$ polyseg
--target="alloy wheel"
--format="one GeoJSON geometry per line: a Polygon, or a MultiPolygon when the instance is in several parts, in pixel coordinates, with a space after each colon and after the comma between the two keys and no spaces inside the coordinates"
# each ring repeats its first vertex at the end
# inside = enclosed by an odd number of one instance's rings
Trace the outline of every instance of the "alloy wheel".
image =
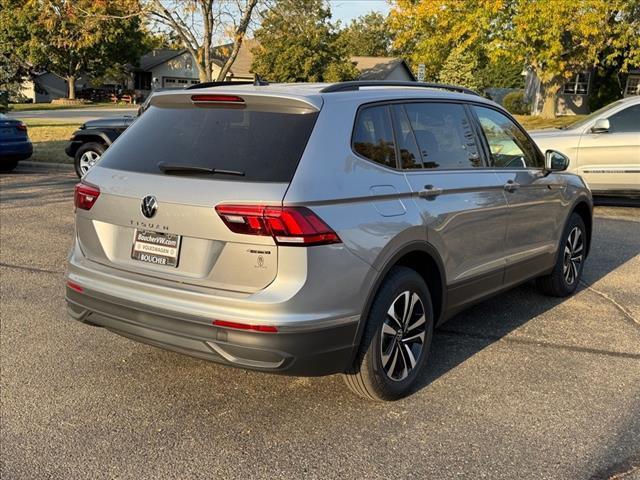
{"type": "Polygon", "coordinates": [[[582,230],[576,226],[571,231],[567,239],[564,250],[563,271],[564,279],[568,285],[572,285],[577,281],[584,256],[584,244],[582,230]]]}
{"type": "Polygon", "coordinates": [[[427,324],[424,305],[417,292],[405,291],[395,298],[387,312],[385,320],[382,326],[381,339],[381,359],[383,368],[388,378],[394,381],[401,381],[408,377],[419,361],[424,345],[427,324]]]}
{"type": "Polygon", "coordinates": [[[87,173],[98,161],[100,158],[100,154],[92,150],[88,150],[81,155],[79,163],[80,169],[83,175],[87,173]]]}

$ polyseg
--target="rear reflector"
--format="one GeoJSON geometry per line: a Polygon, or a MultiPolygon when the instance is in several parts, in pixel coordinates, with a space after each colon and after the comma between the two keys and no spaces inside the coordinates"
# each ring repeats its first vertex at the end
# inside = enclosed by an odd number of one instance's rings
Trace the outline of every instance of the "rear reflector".
{"type": "Polygon", "coordinates": [[[83,287],[78,284],[71,281],[67,281],[67,286],[71,289],[81,293],[84,291],[83,287]]]}
{"type": "Polygon", "coordinates": [[[263,325],[252,325],[233,322],[220,320],[214,320],[211,324],[215,326],[228,328],[242,330],[255,331],[267,333],[277,333],[277,327],[273,326],[263,325]]]}
{"type": "Polygon", "coordinates": [[[190,99],[194,102],[203,102],[226,103],[244,103],[244,99],[238,96],[232,95],[210,94],[199,94],[197,95],[192,95],[190,99]]]}
{"type": "Polygon", "coordinates": [[[77,209],[90,210],[96,201],[100,194],[99,188],[85,183],[81,182],[75,185],[74,200],[74,204],[77,209]]]}
{"type": "Polygon", "coordinates": [[[313,212],[305,207],[281,207],[238,205],[219,205],[215,207],[218,214],[231,231],[242,234],[264,236],[272,236],[277,244],[284,245],[308,246],[341,243],[340,238],[328,225],[313,212]]]}

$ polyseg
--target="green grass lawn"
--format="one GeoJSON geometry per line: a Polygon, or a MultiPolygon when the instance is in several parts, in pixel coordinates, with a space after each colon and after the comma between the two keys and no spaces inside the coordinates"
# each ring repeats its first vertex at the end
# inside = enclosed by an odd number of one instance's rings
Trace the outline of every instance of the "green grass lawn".
{"type": "Polygon", "coordinates": [[[561,127],[576,122],[584,117],[583,115],[567,116],[563,116],[550,119],[545,119],[537,116],[525,115],[513,115],[527,130],[534,130],[539,129],[561,127]]]}
{"type": "Polygon", "coordinates": [[[39,162],[68,163],[73,163],[73,159],[67,156],[64,150],[71,135],[79,127],[79,123],[70,123],[64,120],[59,121],[43,119],[25,119],[24,121],[28,128],[28,134],[33,144],[34,150],[32,157],[28,160],[39,162]]]}
{"type": "Polygon", "coordinates": [[[136,105],[121,103],[116,104],[112,103],[93,103],[87,104],[69,105],[46,103],[23,103],[19,104],[9,104],[9,111],[14,112],[18,112],[40,110],[58,110],[71,109],[94,108],[136,108],[136,105]]]}

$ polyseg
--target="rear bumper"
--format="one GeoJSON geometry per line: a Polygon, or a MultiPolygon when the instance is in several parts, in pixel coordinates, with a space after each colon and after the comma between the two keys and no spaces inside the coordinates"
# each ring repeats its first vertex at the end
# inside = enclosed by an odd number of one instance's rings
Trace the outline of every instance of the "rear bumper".
{"type": "Polygon", "coordinates": [[[32,142],[28,141],[14,142],[10,142],[0,143],[0,160],[11,160],[13,161],[18,160],[25,160],[31,157],[33,150],[32,142]]]}
{"type": "Polygon", "coordinates": [[[358,321],[350,318],[313,328],[308,322],[298,331],[293,324],[288,329],[274,333],[252,332],[212,326],[211,319],[182,315],[178,316],[173,312],[161,311],[146,305],[136,304],[86,289],[81,293],[67,287],[66,296],[69,314],[72,318],[81,322],[105,328],[113,332],[140,342],[219,363],[249,369],[298,376],[319,376],[343,372],[351,361],[358,321]]]}

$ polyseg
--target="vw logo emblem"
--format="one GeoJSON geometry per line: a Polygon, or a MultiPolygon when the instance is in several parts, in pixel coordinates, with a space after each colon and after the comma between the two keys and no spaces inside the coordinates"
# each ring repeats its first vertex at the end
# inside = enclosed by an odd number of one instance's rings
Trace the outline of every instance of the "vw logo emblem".
{"type": "Polygon", "coordinates": [[[141,206],[141,211],[144,216],[148,218],[152,218],[156,212],[158,207],[157,202],[155,196],[149,195],[142,199],[141,206]]]}

